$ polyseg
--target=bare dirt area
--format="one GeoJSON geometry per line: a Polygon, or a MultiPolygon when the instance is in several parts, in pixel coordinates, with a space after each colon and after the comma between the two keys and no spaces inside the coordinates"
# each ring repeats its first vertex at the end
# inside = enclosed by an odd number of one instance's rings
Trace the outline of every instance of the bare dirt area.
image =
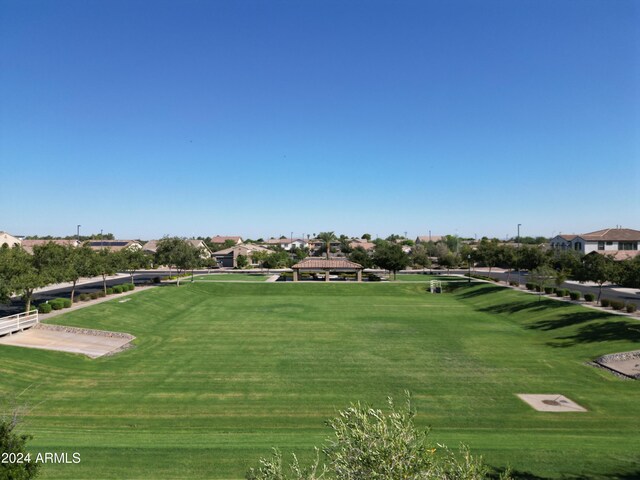
{"type": "Polygon", "coordinates": [[[0,337],[0,345],[15,346],[60,351],[85,355],[91,358],[96,358],[108,355],[112,355],[129,347],[131,341],[136,337],[125,333],[85,329],[55,325],[39,324],[33,328],[11,335],[0,337]]]}
{"type": "Polygon", "coordinates": [[[616,353],[603,356],[595,360],[595,363],[625,376],[639,380],[640,380],[640,350],[627,352],[616,353]]]}

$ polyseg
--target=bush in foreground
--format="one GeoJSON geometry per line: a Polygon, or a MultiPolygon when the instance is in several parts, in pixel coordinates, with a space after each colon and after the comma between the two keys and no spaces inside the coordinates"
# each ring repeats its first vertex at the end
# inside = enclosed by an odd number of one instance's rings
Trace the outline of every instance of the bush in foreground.
{"type": "Polygon", "coordinates": [[[556,292],[557,297],[561,297],[560,298],[564,297],[568,295],[568,291],[565,289],[557,289],[556,292]]]}
{"type": "Polygon", "coordinates": [[[0,453],[2,457],[0,464],[0,479],[17,480],[28,480],[36,477],[39,470],[40,464],[35,461],[34,456],[29,454],[26,449],[26,443],[31,437],[27,435],[15,433],[16,419],[8,419],[0,417],[0,453]],[[10,461],[10,457],[21,458],[22,462],[14,461],[10,461]]]}
{"type": "Polygon", "coordinates": [[[581,296],[581,292],[577,291],[572,291],[568,294],[570,295],[570,299],[575,301],[580,300],[581,296]]]}
{"type": "Polygon", "coordinates": [[[585,293],[584,296],[585,301],[589,302],[593,302],[595,299],[595,294],[589,293],[585,293]]]}
{"type": "Polygon", "coordinates": [[[606,308],[610,306],[611,304],[611,303],[610,299],[604,298],[602,298],[600,304],[601,302],[601,306],[606,308]]]}
{"type": "Polygon", "coordinates": [[[627,313],[633,313],[637,310],[637,306],[635,305],[636,304],[630,303],[626,305],[626,309],[627,313]]]}
{"type": "MultiPolygon", "coordinates": [[[[415,413],[411,408],[409,396],[405,408],[397,409],[389,398],[389,413],[358,403],[340,412],[338,416],[326,423],[334,431],[322,451],[327,463],[321,463],[320,450],[316,448],[316,460],[308,467],[302,467],[294,454],[292,463],[286,469],[283,465],[282,455],[276,449],[271,459],[261,458],[259,467],[250,469],[246,478],[250,480],[344,480],[351,479],[384,480],[439,480],[443,479],[476,480],[488,478],[488,471],[481,458],[472,456],[466,446],[462,446],[458,455],[444,446],[429,441],[429,431],[418,430],[413,423],[415,413]]],[[[499,477],[505,480],[509,478],[508,473],[499,477]]]]}

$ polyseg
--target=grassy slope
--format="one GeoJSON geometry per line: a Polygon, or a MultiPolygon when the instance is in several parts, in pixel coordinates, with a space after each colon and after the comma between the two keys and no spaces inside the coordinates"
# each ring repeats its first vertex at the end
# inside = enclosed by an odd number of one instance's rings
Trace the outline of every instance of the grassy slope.
{"type": "Polygon", "coordinates": [[[273,446],[305,453],[328,434],[322,422],[351,401],[364,400],[383,407],[386,395],[401,397],[403,389],[412,390],[421,425],[432,425],[434,438],[453,446],[463,440],[495,466],[507,464],[542,475],[640,472],[640,383],[618,379],[582,363],[603,353],[638,349],[640,324],[551,300],[540,302],[533,296],[485,285],[442,295],[424,294],[424,284],[232,284],[203,282],[179,287],[166,286],[137,294],[127,303],[108,302],[56,318],[56,323],[126,331],[138,336],[136,348],[114,357],[92,360],[70,354],[13,348],[0,348],[0,395],[11,398],[28,388],[15,402],[33,405],[24,429],[36,436],[32,443],[35,451],[81,451],[81,465],[47,467],[42,478],[242,478],[246,469],[273,446]],[[552,414],[536,412],[515,397],[516,393],[562,393],[590,410],[585,414],[552,414]]]}

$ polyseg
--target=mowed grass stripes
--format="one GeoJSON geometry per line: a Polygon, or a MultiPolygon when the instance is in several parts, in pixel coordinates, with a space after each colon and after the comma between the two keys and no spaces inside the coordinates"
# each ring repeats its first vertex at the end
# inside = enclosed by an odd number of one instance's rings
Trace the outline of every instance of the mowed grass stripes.
{"type": "Polygon", "coordinates": [[[420,426],[432,425],[434,438],[453,447],[463,440],[491,464],[558,478],[564,474],[606,478],[640,471],[640,383],[622,380],[584,363],[602,354],[640,348],[640,323],[486,284],[465,287],[452,294],[433,295],[426,292],[428,283],[362,284],[280,284],[200,282],[179,287],[165,286],[135,294],[129,302],[110,301],[55,318],[56,323],[128,332],[137,336],[136,347],[115,356],[94,360],[70,354],[5,347],[0,349],[0,393],[8,405],[29,405],[23,429],[34,435],[32,451],[79,451],[83,457],[80,465],[47,465],[41,478],[95,479],[100,478],[243,478],[245,471],[274,446],[306,456],[329,434],[323,421],[357,399],[384,407],[388,395],[401,399],[405,388],[412,392],[420,426]],[[561,393],[590,410],[585,414],[551,414],[534,411],[515,396],[519,393],[561,393]]]}

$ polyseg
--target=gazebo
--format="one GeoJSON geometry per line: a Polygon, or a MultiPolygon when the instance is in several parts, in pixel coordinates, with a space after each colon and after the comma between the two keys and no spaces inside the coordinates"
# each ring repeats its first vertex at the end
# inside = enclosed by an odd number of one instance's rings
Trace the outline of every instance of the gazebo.
{"type": "Polygon", "coordinates": [[[364,267],[358,263],[352,262],[343,258],[334,258],[328,259],[312,257],[307,257],[300,262],[292,266],[293,272],[293,282],[299,281],[300,273],[305,272],[320,273],[325,272],[325,281],[330,281],[330,272],[356,273],[357,281],[362,282],[362,271],[364,267]]]}

